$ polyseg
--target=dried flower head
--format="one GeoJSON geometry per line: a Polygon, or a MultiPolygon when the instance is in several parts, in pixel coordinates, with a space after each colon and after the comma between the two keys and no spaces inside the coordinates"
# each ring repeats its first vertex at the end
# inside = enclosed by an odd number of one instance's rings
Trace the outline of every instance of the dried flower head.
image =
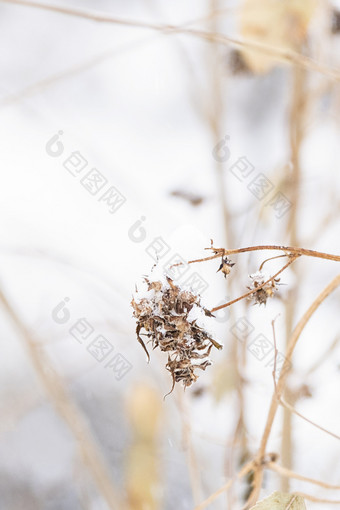
{"type": "Polygon", "coordinates": [[[205,370],[211,363],[209,356],[212,347],[223,348],[220,344],[213,339],[202,324],[202,318],[212,316],[211,312],[202,306],[200,297],[187,289],[182,289],[168,276],[153,281],[145,277],[146,291],[142,292],[137,291],[131,303],[134,310],[133,314],[137,321],[136,331],[138,339],[150,360],[149,354],[141,335],[148,337],[153,349],[158,348],[169,353],[166,368],[172,375],[173,384],[170,393],[173,389],[176,382],[182,381],[184,387],[189,386],[198,379],[197,370],[205,370]]]}
{"type": "Polygon", "coordinates": [[[246,287],[250,290],[256,291],[250,295],[248,298],[254,300],[254,304],[266,304],[268,298],[273,296],[277,288],[277,284],[280,280],[279,278],[270,280],[268,283],[261,288],[258,288],[262,285],[270,278],[266,277],[261,271],[256,272],[256,273],[249,275],[251,282],[251,286],[246,287]]]}
{"type": "Polygon", "coordinates": [[[220,266],[217,272],[221,271],[224,275],[225,278],[230,273],[231,269],[235,264],[236,263],[232,263],[227,257],[222,257],[222,261],[220,266]]]}

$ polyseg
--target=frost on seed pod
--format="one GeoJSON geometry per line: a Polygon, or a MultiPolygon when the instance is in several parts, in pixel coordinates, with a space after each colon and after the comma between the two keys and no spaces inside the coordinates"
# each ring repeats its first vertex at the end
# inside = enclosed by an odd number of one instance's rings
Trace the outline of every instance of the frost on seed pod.
{"type": "Polygon", "coordinates": [[[256,272],[256,273],[249,275],[251,282],[251,286],[246,287],[250,290],[255,290],[249,297],[249,299],[254,300],[254,304],[266,304],[268,298],[273,296],[277,288],[277,284],[281,279],[273,279],[261,288],[257,288],[265,283],[269,278],[264,275],[261,271],[256,272]]]}
{"type": "Polygon", "coordinates": [[[151,344],[153,349],[157,348],[168,353],[168,360],[165,368],[171,373],[173,384],[170,392],[174,390],[175,383],[181,381],[185,388],[190,385],[198,379],[197,371],[206,369],[211,363],[209,355],[213,346],[220,350],[222,346],[212,338],[205,328],[203,319],[213,316],[210,311],[201,305],[201,298],[188,289],[182,289],[168,276],[162,276],[158,279],[144,278],[144,288],[136,291],[131,303],[134,310],[133,314],[137,321],[136,331],[138,340],[147,354],[149,361],[150,357],[141,335],[145,336],[151,344]]]}

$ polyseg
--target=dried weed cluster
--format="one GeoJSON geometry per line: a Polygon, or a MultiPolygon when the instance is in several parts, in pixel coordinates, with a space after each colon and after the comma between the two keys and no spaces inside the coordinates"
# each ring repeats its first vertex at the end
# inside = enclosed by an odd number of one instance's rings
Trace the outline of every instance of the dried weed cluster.
{"type": "Polygon", "coordinates": [[[173,380],[172,391],[176,382],[182,381],[184,387],[189,386],[198,379],[197,370],[205,370],[211,363],[209,355],[213,346],[220,350],[222,346],[214,340],[206,330],[203,321],[204,317],[212,317],[211,312],[202,306],[200,296],[196,295],[189,290],[179,288],[170,277],[166,276],[164,281],[158,280],[152,281],[148,278],[143,278],[147,287],[146,293],[137,291],[131,303],[134,310],[133,314],[137,321],[136,334],[149,359],[149,353],[140,335],[146,336],[151,344],[153,349],[157,348],[168,353],[166,368],[171,374],[173,380]]]}

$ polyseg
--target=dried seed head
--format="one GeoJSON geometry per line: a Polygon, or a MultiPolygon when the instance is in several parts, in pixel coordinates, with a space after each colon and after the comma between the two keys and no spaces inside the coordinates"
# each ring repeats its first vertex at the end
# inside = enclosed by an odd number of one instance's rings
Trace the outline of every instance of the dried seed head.
{"type": "Polygon", "coordinates": [[[248,299],[254,300],[254,304],[266,304],[268,298],[273,296],[277,288],[277,284],[281,279],[273,279],[261,288],[257,288],[265,283],[269,278],[265,276],[262,272],[258,271],[256,273],[249,275],[251,282],[251,286],[246,287],[250,290],[255,290],[255,292],[250,295],[248,299]]]}
{"type": "Polygon", "coordinates": [[[208,357],[213,346],[221,350],[222,346],[213,339],[202,324],[202,319],[207,316],[212,316],[211,312],[202,306],[200,297],[189,290],[179,288],[169,276],[153,281],[145,277],[146,290],[140,292],[136,291],[131,303],[134,310],[133,314],[137,321],[136,331],[138,339],[150,360],[149,353],[140,335],[146,336],[154,349],[158,347],[162,351],[168,352],[168,360],[165,368],[171,373],[173,382],[171,392],[176,382],[182,381],[184,387],[189,386],[198,379],[197,369],[204,370],[211,362],[208,357]]]}
{"type": "Polygon", "coordinates": [[[230,273],[231,269],[235,264],[236,263],[232,263],[227,257],[222,257],[222,261],[220,266],[217,272],[221,271],[224,275],[225,278],[230,273]]]}

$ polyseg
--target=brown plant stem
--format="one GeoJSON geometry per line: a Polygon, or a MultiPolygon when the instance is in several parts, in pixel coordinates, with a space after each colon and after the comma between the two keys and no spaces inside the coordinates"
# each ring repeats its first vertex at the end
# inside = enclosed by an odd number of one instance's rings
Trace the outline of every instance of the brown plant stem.
{"type": "MultiPolygon", "coordinates": [[[[264,457],[267,444],[279,404],[277,396],[282,394],[284,388],[289,366],[292,358],[293,352],[303,330],[314,313],[322,303],[340,284],[340,273],[328,284],[314,301],[302,317],[295,328],[289,340],[286,354],[286,358],[276,385],[276,391],[274,390],[268,415],[258,453],[256,458],[258,461],[264,457]]],[[[254,485],[254,493],[259,491],[262,483],[263,469],[261,467],[255,470],[254,485]]],[[[259,461],[256,466],[260,466],[259,461]]]]}
{"type": "MultiPolygon", "coordinates": [[[[278,392],[277,387],[275,375],[276,374],[277,358],[278,350],[276,344],[276,338],[274,324],[276,319],[272,320],[273,335],[275,351],[274,364],[272,375],[273,375],[273,379],[274,387],[277,398],[279,402],[283,407],[284,409],[289,415],[294,414],[298,416],[307,422],[319,429],[335,438],[340,440],[340,436],[319,425],[306,417],[300,413],[290,404],[284,400],[278,392]]],[[[281,455],[281,459],[285,457],[281,455]]],[[[283,489],[282,487],[282,492],[284,492],[283,489]]],[[[289,487],[287,487],[288,492],[289,487]]]]}
{"type": "Polygon", "coordinates": [[[0,0],[1,2],[16,5],[41,9],[57,13],[85,19],[97,22],[114,24],[139,28],[144,28],[158,31],[166,34],[171,33],[180,33],[190,35],[225,45],[230,45],[253,52],[267,55],[278,61],[289,65],[296,66],[323,74],[337,81],[340,81],[340,70],[330,67],[309,57],[292,50],[275,47],[256,41],[240,40],[218,33],[212,33],[196,29],[183,28],[179,26],[169,25],[163,25],[133,20],[122,19],[107,15],[100,12],[70,8],[61,6],[46,4],[37,1],[13,0],[0,0]]]}
{"type": "Polygon", "coordinates": [[[229,306],[249,296],[250,296],[262,288],[274,279],[281,273],[299,257],[297,256],[290,258],[290,260],[276,273],[262,284],[257,286],[255,292],[253,289],[248,292],[229,302],[214,308],[210,310],[211,312],[212,313],[221,309],[229,306]]]}
{"type": "MultiPolygon", "coordinates": [[[[208,47],[208,75],[210,79],[210,87],[208,117],[214,148],[225,134],[224,127],[226,85],[223,81],[223,67],[221,63],[224,57],[221,53],[221,48],[218,42],[212,40],[208,47]]],[[[240,370],[239,342],[234,338],[226,355],[231,361],[235,369],[235,390],[237,394],[236,412],[238,416],[235,428],[231,447],[225,449],[224,470],[227,479],[234,474],[236,444],[241,441],[241,449],[246,449],[246,439],[244,419],[244,408],[243,381],[240,370]]],[[[234,245],[235,235],[233,225],[233,217],[231,213],[228,197],[228,180],[231,176],[226,170],[226,162],[219,162],[214,157],[213,162],[216,180],[216,191],[218,195],[222,221],[224,242],[226,246],[234,245]]],[[[219,19],[212,14],[220,11],[220,0],[209,0],[210,19],[209,28],[210,33],[215,34],[219,32],[219,19]]],[[[233,280],[225,280],[227,295],[232,294],[233,280]]],[[[227,506],[231,508],[233,500],[233,487],[227,494],[227,506]]],[[[229,320],[234,320],[232,309],[229,320]]],[[[225,335],[227,339],[228,328],[226,327],[225,335]]]]}
{"type": "Polygon", "coordinates": [[[254,460],[244,465],[240,471],[232,478],[218,490],[212,494],[205,500],[200,504],[193,509],[196,510],[202,510],[208,506],[214,501],[223,493],[226,491],[228,491],[235,481],[242,478],[246,475],[253,469],[254,465],[254,460]]]}
{"type": "Polygon", "coordinates": [[[204,258],[192,260],[187,262],[189,264],[198,262],[202,262],[214,259],[223,256],[231,255],[235,254],[255,251],[274,250],[278,250],[287,252],[287,254],[293,254],[307,256],[324,259],[336,261],[340,261],[340,255],[335,255],[317,251],[298,247],[287,246],[277,245],[260,245],[256,246],[253,246],[235,249],[230,249],[218,248],[210,247],[205,249],[212,250],[218,252],[211,256],[204,258]]]}
{"type": "Polygon", "coordinates": [[[324,482],[314,479],[303,476],[274,462],[269,462],[266,467],[272,470],[285,477],[292,478],[313,484],[321,487],[327,489],[340,490],[340,485],[335,485],[324,482]]]}
{"type": "MultiPolygon", "coordinates": [[[[289,242],[294,246],[299,246],[298,229],[298,215],[300,203],[301,177],[300,151],[303,138],[304,115],[307,103],[306,94],[306,82],[307,74],[305,70],[300,68],[295,67],[292,71],[292,99],[290,111],[289,126],[290,150],[290,155],[292,170],[289,182],[289,194],[291,205],[286,230],[289,235],[289,242]]],[[[281,452],[282,463],[290,469],[292,466],[292,414],[286,406],[283,410],[282,427],[281,452]]],[[[287,350],[290,335],[292,330],[295,313],[295,302],[298,298],[299,288],[298,281],[297,266],[291,268],[295,275],[294,282],[289,291],[289,297],[286,302],[285,307],[285,346],[287,350]],[[293,295],[296,299],[292,299],[293,295]]],[[[289,486],[290,482],[289,478],[281,477],[281,492],[289,492],[289,486]]],[[[288,392],[288,388],[284,391],[288,392]]]]}
{"type": "Polygon", "coordinates": [[[190,403],[187,395],[182,392],[177,392],[179,412],[180,412],[182,423],[182,432],[183,448],[186,453],[188,467],[193,500],[196,505],[202,498],[202,491],[200,475],[200,468],[194,446],[192,435],[192,429],[190,421],[190,409],[189,407],[190,403]]]}
{"type": "Polygon", "coordinates": [[[285,257],[288,255],[285,254],[281,254],[283,255],[280,255],[268,258],[264,260],[261,264],[259,268],[259,272],[260,271],[262,270],[265,263],[272,260],[285,257]]]}
{"type": "Polygon", "coordinates": [[[322,503],[331,504],[335,504],[339,505],[340,504],[340,500],[331,500],[324,498],[319,498],[305,493],[299,492],[293,492],[298,496],[300,496],[312,502],[322,503]]]}
{"type": "Polygon", "coordinates": [[[281,397],[277,399],[279,400],[279,402],[289,413],[290,414],[294,414],[315,427],[333,437],[339,440],[340,440],[340,436],[319,425],[313,421],[303,415],[295,409],[292,405],[287,402],[281,397]]]}

